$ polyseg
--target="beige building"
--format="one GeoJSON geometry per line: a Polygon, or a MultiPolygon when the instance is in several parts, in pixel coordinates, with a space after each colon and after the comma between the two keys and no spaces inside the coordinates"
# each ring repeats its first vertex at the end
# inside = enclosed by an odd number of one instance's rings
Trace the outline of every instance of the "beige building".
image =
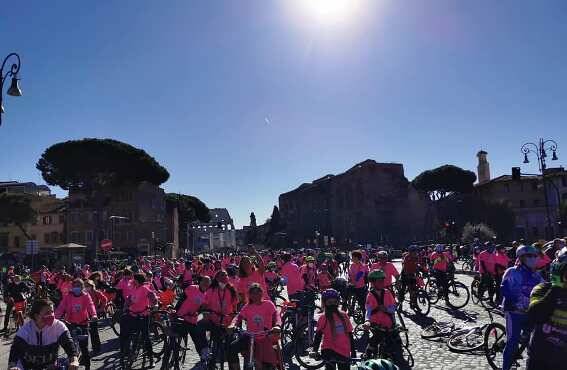
{"type": "Polygon", "coordinates": [[[65,201],[62,199],[57,199],[55,195],[51,195],[49,188],[44,185],[37,186],[33,183],[0,182],[0,193],[25,194],[32,198],[31,206],[37,213],[37,217],[34,223],[23,225],[23,227],[28,236],[17,226],[13,225],[5,226],[0,226],[0,253],[25,253],[25,244],[28,237],[39,242],[40,249],[49,249],[57,246],[65,242],[65,201]]]}

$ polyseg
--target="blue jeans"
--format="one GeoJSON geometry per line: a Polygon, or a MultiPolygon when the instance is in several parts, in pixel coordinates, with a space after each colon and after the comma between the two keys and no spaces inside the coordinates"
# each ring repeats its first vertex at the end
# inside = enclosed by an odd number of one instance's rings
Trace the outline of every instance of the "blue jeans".
{"type": "Polygon", "coordinates": [[[506,345],[503,354],[503,365],[502,370],[509,370],[514,362],[519,345],[522,332],[529,331],[527,314],[511,312],[505,312],[506,324],[506,345]]]}

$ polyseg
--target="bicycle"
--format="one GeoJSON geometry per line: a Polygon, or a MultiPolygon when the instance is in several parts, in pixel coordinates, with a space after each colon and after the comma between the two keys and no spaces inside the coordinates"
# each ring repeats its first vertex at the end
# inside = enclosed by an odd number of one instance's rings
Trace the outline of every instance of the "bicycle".
{"type": "Polygon", "coordinates": [[[174,320],[171,326],[167,327],[166,334],[166,341],[164,345],[164,353],[161,360],[162,362],[161,370],[180,370],[182,365],[185,363],[186,353],[189,350],[187,346],[187,334],[183,327],[184,323],[183,319],[179,318],[174,320]],[[184,342],[184,345],[181,343],[184,342]]]}
{"type": "MultiPolygon", "coordinates": [[[[350,284],[347,291],[347,296],[345,305],[346,310],[353,319],[356,324],[360,324],[364,323],[364,318],[365,320],[364,314],[366,310],[363,303],[361,308],[361,303],[357,296],[354,292],[354,287],[350,284]]],[[[364,294],[366,297],[366,292],[364,294]]]]}
{"type": "Polygon", "coordinates": [[[438,286],[438,280],[433,276],[431,276],[425,287],[425,291],[429,294],[431,304],[436,304],[442,296],[444,299],[446,304],[453,309],[460,309],[466,306],[471,297],[468,288],[463,283],[456,281],[453,274],[447,274],[446,290],[438,286]]]}
{"type": "MultiPolygon", "coordinates": [[[[431,307],[431,303],[429,294],[422,288],[419,285],[416,280],[416,286],[413,292],[408,289],[409,296],[410,308],[418,315],[422,316],[426,316],[429,314],[431,307]]],[[[403,304],[405,300],[405,295],[406,291],[402,291],[401,281],[399,280],[390,288],[393,295],[398,298],[399,305],[399,309],[402,310],[403,304]]],[[[421,280],[421,281],[423,285],[423,280],[421,280]]]]}
{"type": "MultiPolygon", "coordinates": [[[[272,334],[272,330],[267,330],[255,333],[243,330],[239,330],[234,333],[238,336],[246,336],[250,338],[248,345],[248,351],[247,351],[244,363],[244,368],[247,370],[256,370],[257,366],[255,359],[255,350],[256,342],[258,338],[265,338],[269,335],[272,334]]],[[[281,357],[281,352],[279,349],[279,345],[275,344],[274,348],[278,354],[278,364],[274,366],[273,364],[265,363],[262,364],[262,368],[266,369],[273,369],[274,367],[278,369],[283,369],[283,365],[281,357]]],[[[268,337],[267,340],[271,340],[268,337]]]]}
{"type": "Polygon", "coordinates": [[[369,332],[372,332],[372,336],[378,336],[382,339],[378,343],[375,353],[367,359],[367,356],[363,356],[363,360],[372,359],[387,359],[391,361],[402,368],[413,367],[415,363],[413,356],[409,348],[409,343],[404,343],[401,334],[403,333],[407,334],[408,329],[400,325],[395,325],[390,329],[386,329],[373,324],[367,331],[362,325],[358,325],[354,330],[354,337],[360,340],[369,340],[369,332]],[[401,349],[401,353],[397,352],[398,345],[401,349]]]}
{"type": "Polygon", "coordinates": [[[83,325],[75,324],[63,321],[68,328],[70,332],[76,349],[79,350],[79,364],[84,365],[85,370],[90,370],[91,360],[90,355],[88,350],[89,330],[89,324],[83,325]]]}
{"type": "MultiPolygon", "coordinates": [[[[503,352],[506,345],[506,328],[501,323],[494,322],[489,324],[485,332],[483,344],[485,356],[492,370],[502,370],[503,352]]],[[[520,341],[520,345],[515,353],[512,367],[519,366],[519,362],[522,358],[522,354],[525,350],[529,342],[529,333],[523,332],[520,341]]]]}
{"type": "Polygon", "coordinates": [[[281,314],[282,318],[282,345],[285,346],[294,340],[298,327],[310,326],[311,338],[314,338],[314,329],[316,325],[315,316],[316,310],[320,311],[321,309],[316,305],[317,293],[312,291],[301,291],[296,293],[297,299],[293,299],[288,302],[284,302],[283,305],[281,314]]]}
{"type": "MultiPolygon", "coordinates": [[[[138,320],[147,319],[147,331],[151,347],[149,352],[144,349],[142,353],[142,363],[145,364],[146,358],[150,359],[150,363],[153,362],[153,359],[162,355],[165,349],[165,343],[167,339],[166,332],[163,325],[153,319],[156,312],[159,313],[159,311],[154,311],[147,318],[143,316],[135,316],[134,318],[138,320]]],[[[139,327],[136,331],[129,333],[129,337],[127,343],[127,348],[123,350],[123,355],[128,354],[128,357],[125,359],[124,364],[126,369],[130,369],[134,362],[140,355],[140,349],[144,347],[144,343],[146,339],[144,336],[144,331],[139,327]]]]}
{"type": "Polygon", "coordinates": [[[18,331],[20,327],[22,327],[24,323],[25,314],[28,303],[27,300],[23,300],[25,301],[14,302],[13,309],[13,313],[12,317],[14,325],[15,331],[16,332],[18,331]]]}

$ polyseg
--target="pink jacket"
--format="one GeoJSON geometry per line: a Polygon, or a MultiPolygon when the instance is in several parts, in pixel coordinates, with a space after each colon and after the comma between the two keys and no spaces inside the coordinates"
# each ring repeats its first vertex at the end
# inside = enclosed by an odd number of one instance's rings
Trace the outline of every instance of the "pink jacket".
{"type": "Polygon", "coordinates": [[[92,300],[89,294],[84,292],[80,295],[76,296],[71,293],[66,294],[54,313],[57,318],[63,318],[70,323],[75,324],[87,324],[90,318],[96,317],[96,309],[92,300]]]}

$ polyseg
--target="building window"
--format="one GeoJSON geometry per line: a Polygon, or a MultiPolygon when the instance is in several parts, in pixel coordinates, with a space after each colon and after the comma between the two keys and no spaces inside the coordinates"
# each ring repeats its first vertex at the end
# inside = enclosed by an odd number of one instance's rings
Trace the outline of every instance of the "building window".
{"type": "Polygon", "coordinates": [[[532,230],[532,232],[533,238],[537,238],[539,234],[538,228],[537,227],[533,227],[532,230]]]}
{"type": "Polygon", "coordinates": [[[133,239],[133,232],[131,231],[127,231],[126,235],[127,239],[127,241],[133,241],[134,237],[133,239]]]}
{"type": "Polygon", "coordinates": [[[45,233],[44,236],[44,243],[46,244],[50,244],[50,235],[49,233],[45,233]]]}
{"type": "Polygon", "coordinates": [[[520,191],[523,192],[524,192],[524,183],[522,182],[520,182],[520,191]]]}
{"type": "Polygon", "coordinates": [[[59,215],[59,223],[62,224],[65,222],[65,218],[64,215],[59,215]]]}
{"type": "Polygon", "coordinates": [[[510,184],[505,184],[505,192],[508,193],[510,192],[510,184]]]}
{"type": "Polygon", "coordinates": [[[525,200],[520,200],[519,202],[519,206],[520,208],[524,208],[525,206],[525,200]]]}
{"type": "Polygon", "coordinates": [[[532,190],[537,191],[538,187],[538,183],[535,181],[533,181],[532,184],[532,190]]]}
{"type": "Polygon", "coordinates": [[[562,176],[561,178],[561,182],[563,187],[567,187],[567,176],[562,176]]]}
{"type": "Polygon", "coordinates": [[[78,243],[80,238],[80,232],[74,231],[70,233],[71,242],[76,243],[78,243]]]}
{"type": "Polygon", "coordinates": [[[86,231],[86,241],[88,242],[92,242],[93,240],[93,231],[86,231]]]}
{"type": "Polygon", "coordinates": [[[51,225],[52,223],[52,217],[50,216],[45,216],[41,219],[44,221],[42,221],[44,225],[51,225]]]}
{"type": "Polygon", "coordinates": [[[539,199],[535,199],[534,201],[533,199],[533,203],[534,207],[539,207],[540,205],[540,201],[539,199]]]}
{"type": "Polygon", "coordinates": [[[51,232],[50,239],[52,244],[57,243],[58,241],[59,233],[55,232],[51,232]]]}

